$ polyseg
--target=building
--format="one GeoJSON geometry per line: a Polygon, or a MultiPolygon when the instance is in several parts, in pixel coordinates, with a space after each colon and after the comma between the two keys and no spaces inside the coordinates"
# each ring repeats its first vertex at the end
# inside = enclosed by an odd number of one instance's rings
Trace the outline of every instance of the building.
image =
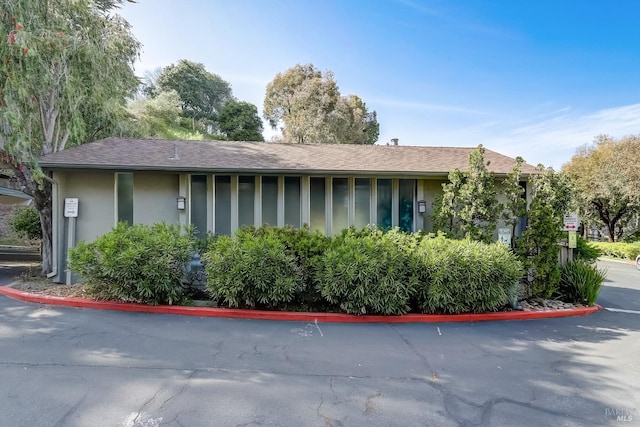
{"type": "MultiPolygon", "coordinates": [[[[467,169],[469,154],[474,148],[412,146],[279,144],[258,142],[190,141],[109,138],[44,156],[40,160],[40,165],[56,181],[53,197],[53,221],[54,263],[60,272],[65,270],[65,254],[69,245],[68,220],[64,215],[65,198],[78,198],[78,213],[71,239],[90,241],[107,232],[119,221],[149,224],[162,221],[177,224],[193,224],[199,232],[209,231],[219,234],[230,234],[242,226],[267,224],[281,226],[287,224],[298,227],[304,224],[330,235],[352,225],[358,227],[373,223],[383,228],[397,226],[407,231],[431,230],[431,205],[451,169],[467,169]]],[[[516,160],[486,149],[485,158],[497,179],[512,171],[516,160]]],[[[532,166],[523,165],[523,181],[535,170],[532,166]]]]}

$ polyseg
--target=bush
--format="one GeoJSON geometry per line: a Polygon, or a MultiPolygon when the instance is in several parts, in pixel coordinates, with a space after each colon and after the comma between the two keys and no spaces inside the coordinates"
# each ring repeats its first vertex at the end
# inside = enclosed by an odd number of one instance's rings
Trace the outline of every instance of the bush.
{"type": "Polygon", "coordinates": [[[184,275],[184,268],[191,256],[193,242],[191,236],[185,229],[161,223],[152,226],[140,225],[129,226],[125,223],[119,223],[112,231],[98,238],[92,243],[81,242],[70,252],[69,267],[88,282],[90,295],[102,299],[150,304],[173,304],[180,303],[183,297],[184,290],[181,282],[184,275]]]}
{"type": "Polygon", "coordinates": [[[212,297],[231,307],[255,307],[259,304],[268,307],[272,307],[292,301],[296,295],[304,289],[304,279],[301,267],[278,235],[278,231],[265,229],[259,232],[250,226],[237,231],[234,237],[222,236],[212,241],[208,250],[203,257],[207,274],[207,290],[212,297]]]}
{"type": "Polygon", "coordinates": [[[588,263],[592,263],[596,261],[601,255],[601,250],[593,244],[582,237],[578,236],[577,239],[577,247],[574,252],[574,259],[584,261],[588,263]]]}
{"type": "Polygon", "coordinates": [[[606,277],[606,272],[598,269],[594,266],[584,261],[575,261],[565,263],[561,268],[561,279],[558,291],[558,295],[563,301],[583,304],[591,307],[595,303],[606,277]]]}
{"type": "Polygon", "coordinates": [[[523,275],[522,265],[506,246],[500,243],[488,244],[466,240],[460,241],[450,240],[442,236],[423,239],[417,253],[425,272],[416,292],[416,302],[420,310],[425,313],[444,313],[485,312],[496,311],[507,303],[523,275]]]}
{"type": "Polygon", "coordinates": [[[329,302],[339,307],[343,311],[354,314],[403,314],[409,311],[409,304],[415,284],[411,278],[411,262],[406,252],[401,250],[391,237],[386,237],[382,231],[366,229],[361,230],[349,229],[334,239],[331,245],[319,259],[316,274],[317,285],[321,295],[329,302]]]}
{"type": "Polygon", "coordinates": [[[593,245],[600,250],[603,256],[607,256],[615,258],[635,260],[635,259],[640,253],[640,242],[631,243],[617,242],[592,242],[593,245]]]}
{"type": "Polygon", "coordinates": [[[294,257],[297,264],[301,270],[303,285],[292,302],[296,304],[317,306],[322,304],[322,299],[315,285],[315,270],[318,258],[322,255],[329,246],[331,238],[324,235],[319,231],[311,231],[309,227],[306,225],[298,230],[290,226],[283,227],[263,226],[252,232],[257,236],[271,234],[285,245],[285,251],[294,257]]]}
{"type": "Polygon", "coordinates": [[[14,232],[21,236],[24,236],[29,239],[42,239],[42,232],[39,214],[37,210],[33,207],[19,207],[14,210],[10,219],[9,220],[9,224],[14,232]]]}

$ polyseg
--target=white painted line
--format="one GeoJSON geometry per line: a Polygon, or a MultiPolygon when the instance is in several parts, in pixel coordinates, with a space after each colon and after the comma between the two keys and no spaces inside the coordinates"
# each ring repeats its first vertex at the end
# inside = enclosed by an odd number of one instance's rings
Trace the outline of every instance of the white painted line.
{"type": "Polygon", "coordinates": [[[318,324],[318,322],[316,318],[314,323],[315,325],[315,326],[320,333],[321,337],[323,337],[323,333],[318,324]]]}
{"type": "Polygon", "coordinates": [[[437,327],[438,334],[441,336],[442,334],[439,327],[437,327]]]}
{"type": "Polygon", "coordinates": [[[613,308],[609,308],[605,307],[605,311],[606,310],[614,312],[618,312],[632,314],[640,314],[640,311],[634,310],[630,310],[613,308]]]}

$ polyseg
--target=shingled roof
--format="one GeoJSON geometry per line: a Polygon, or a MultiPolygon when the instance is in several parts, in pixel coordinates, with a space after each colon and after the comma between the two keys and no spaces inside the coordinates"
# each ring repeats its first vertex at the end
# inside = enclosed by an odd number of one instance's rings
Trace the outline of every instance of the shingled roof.
{"type": "MultiPolygon", "coordinates": [[[[338,145],[266,143],[262,142],[202,141],[146,139],[108,138],[40,157],[40,165],[44,168],[66,168],[125,170],[153,170],[190,171],[224,173],[297,173],[352,174],[441,176],[456,168],[463,170],[467,169],[469,153],[475,148],[463,147],[338,145]]],[[[515,163],[514,159],[486,149],[485,160],[489,162],[488,169],[497,174],[505,174],[511,171],[515,163]]],[[[531,165],[523,165],[522,172],[526,174],[536,172],[531,165]]]]}

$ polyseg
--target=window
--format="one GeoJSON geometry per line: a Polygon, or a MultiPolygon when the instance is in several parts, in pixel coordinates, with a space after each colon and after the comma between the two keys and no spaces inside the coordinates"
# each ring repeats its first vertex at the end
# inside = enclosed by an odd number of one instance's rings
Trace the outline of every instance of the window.
{"type": "Polygon", "coordinates": [[[191,184],[190,207],[191,223],[195,228],[195,236],[204,236],[208,230],[207,217],[208,217],[207,200],[207,175],[191,175],[191,184]]]}
{"type": "Polygon", "coordinates": [[[117,222],[126,222],[131,226],[133,223],[133,189],[134,185],[133,180],[133,173],[116,173],[117,189],[117,222]]]}
{"type": "Polygon", "coordinates": [[[399,227],[402,231],[412,232],[414,227],[414,206],[416,187],[416,181],[408,179],[399,179],[398,211],[399,227]]]}
{"type": "Polygon", "coordinates": [[[326,213],[325,202],[326,194],[325,187],[326,179],[323,177],[310,177],[310,228],[313,230],[319,230],[324,234],[326,230],[326,213]]]}
{"type": "Polygon", "coordinates": [[[274,226],[278,225],[277,224],[278,177],[274,176],[262,176],[262,223],[274,226]]]}
{"type": "Polygon", "coordinates": [[[298,228],[300,227],[301,217],[301,181],[300,177],[285,177],[284,184],[284,194],[285,198],[284,202],[285,214],[285,224],[298,228]]]}
{"type": "Polygon", "coordinates": [[[238,186],[238,226],[240,227],[248,225],[253,226],[254,224],[254,212],[255,190],[255,176],[240,176],[238,186]]]}
{"type": "Polygon", "coordinates": [[[371,207],[371,180],[366,178],[355,178],[355,217],[353,223],[354,227],[361,228],[371,223],[370,213],[371,207]]]}
{"type": "Polygon", "coordinates": [[[392,226],[392,179],[377,179],[377,226],[382,229],[390,229],[392,226]]]}
{"type": "Polygon", "coordinates": [[[230,235],[231,233],[231,176],[215,176],[215,234],[230,235]]]}
{"type": "Polygon", "coordinates": [[[349,219],[348,215],[349,207],[349,185],[347,178],[332,178],[332,228],[333,234],[339,234],[339,232],[349,226],[349,219]]]}

